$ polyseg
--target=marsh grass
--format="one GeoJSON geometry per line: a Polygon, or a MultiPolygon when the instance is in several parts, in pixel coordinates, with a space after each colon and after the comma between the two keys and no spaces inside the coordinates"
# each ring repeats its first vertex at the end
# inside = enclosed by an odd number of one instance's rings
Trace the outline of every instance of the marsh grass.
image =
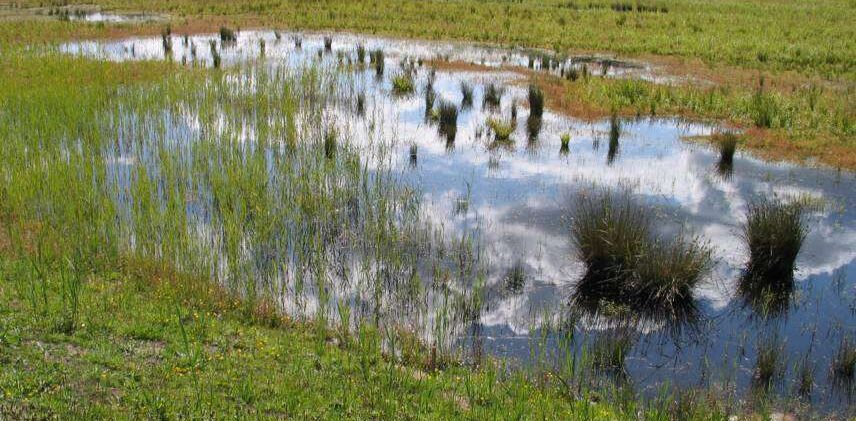
{"type": "Polygon", "coordinates": [[[560,137],[560,143],[561,141],[560,150],[560,154],[564,155],[568,155],[569,153],[569,146],[571,138],[570,134],[568,133],[563,133],[560,137]]]}
{"type": "Polygon", "coordinates": [[[544,105],[544,94],[542,90],[535,85],[530,85],[528,89],[528,98],[530,110],[530,116],[538,117],[539,118],[543,115],[544,105]]]}
{"type": "Polygon", "coordinates": [[[411,73],[407,71],[404,71],[393,77],[392,83],[393,93],[400,96],[409,95],[414,92],[415,88],[413,77],[411,73]]]}
{"type": "Polygon", "coordinates": [[[527,118],[526,124],[526,128],[528,141],[531,146],[536,144],[542,128],[543,118],[540,116],[530,114],[527,118]]]}
{"type": "Polygon", "coordinates": [[[831,370],[831,376],[835,386],[845,392],[848,396],[852,396],[856,390],[856,344],[848,337],[844,337],[840,343],[837,351],[832,359],[831,370]]]}
{"type": "Polygon", "coordinates": [[[720,154],[720,158],[717,164],[717,173],[724,178],[727,179],[731,177],[733,173],[733,160],[737,145],[738,139],[736,135],[730,132],[720,135],[717,143],[720,154]]]}
{"type": "Polygon", "coordinates": [[[781,377],[784,373],[784,362],[782,359],[784,347],[777,335],[773,335],[767,338],[759,340],[756,349],[756,358],[755,367],[753,373],[753,386],[760,392],[767,393],[781,377]]]}
{"type": "Polygon", "coordinates": [[[612,165],[617,157],[619,152],[619,148],[620,144],[619,141],[621,134],[621,123],[617,116],[614,113],[610,119],[608,150],[607,153],[607,164],[612,165]]]}
{"type": "Polygon", "coordinates": [[[579,258],[586,266],[586,273],[579,282],[572,299],[580,308],[596,313],[602,312],[602,305],[606,302],[627,306],[639,315],[669,322],[675,329],[694,321],[698,311],[691,291],[708,273],[712,264],[712,253],[708,246],[697,239],[680,234],[676,238],[664,239],[653,235],[651,210],[641,206],[631,199],[629,192],[614,193],[609,191],[580,193],[576,203],[576,209],[571,226],[572,238],[579,258]]]}
{"type": "Polygon", "coordinates": [[[526,284],[527,279],[524,266],[523,266],[522,262],[518,261],[508,270],[503,278],[503,281],[506,291],[512,294],[520,294],[523,290],[526,284]]]}
{"type": "Polygon", "coordinates": [[[796,260],[803,242],[808,234],[808,229],[803,206],[798,203],[788,203],[778,200],[763,199],[752,203],[748,206],[747,219],[742,228],[742,238],[749,252],[749,259],[744,276],[746,282],[774,286],[791,283],[796,260]]]}
{"type": "Polygon", "coordinates": [[[501,99],[503,94],[502,89],[493,83],[489,83],[485,88],[484,95],[483,104],[488,107],[494,109],[499,108],[501,103],[501,99]]]}
{"type": "Polygon", "coordinates": [[[227,44],[233,44],[237,42],[237,35],[235,31],[225,26],[221,26],[219,30],[219,36],[222,43],[227,44]]]}
{"type": "Polygon", "coordinates": [[[365,46],[362,44],[357,44],[356,49],[357,63],[362,66],[365,62],[366,52],[365,46]]]}
{"type": "Polygon", "coordinates": [[[324,46],[324,50],[328,52],[332,51],[332,46],[333,42],[332,37],[326,35],[323,39],[324,46]]]}
{"type": "Polygon", "coordinates": [[[216,41],[212,40],[209,43],[210,50],[212,57],[212,64],[215,69],[219,69],[221,66],[222,59],[219,51],[217,47],[216,41]]]}
{"type": "Polygon", "coordinates": [[[382,77],[384,73],[385,67],[385,60],[384,53],[382,49],[377,49],[372,51],[369,55],[370,61],[373,64],[375,71],[377,77],[382,77]]]}
{"type": "Polygon", "coordinates": [[[462,81],[460,87],[462,96],[461,109],[467,109],[473,106],[473,89],[472,85],[465,81],[462,81]]]}
{"type": "Polygon", "coordinates": [[[452,102],[442,99],[439,102],[437,109],[438,115],[438,128],[440,135],[445,137],[448,143],[446,144],[454,142],[457,131],[457,126],[458,110],[452,102]]]}
{"type": "Polygon", "coordinates": [[[504,121],[500,119],[490,117],[487,121],[486,124],[494,134],[495,141],[500,142],[506,142],[510,140],[510,138],[514,131],[514,124],[510,121],[504,121]]]}

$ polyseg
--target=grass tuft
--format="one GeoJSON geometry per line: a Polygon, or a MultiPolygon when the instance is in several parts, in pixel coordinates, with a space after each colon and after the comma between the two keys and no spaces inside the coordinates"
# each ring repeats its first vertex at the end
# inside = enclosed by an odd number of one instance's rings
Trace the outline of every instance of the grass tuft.
{"type": "Polygon", "coordinates": [[[777,285],[792,278],[796,260],[803,242],[808,232],[804,215],[803,207],[798,203],[787,203],[776,200],[763,200],[749,204],[747,220],[743,227],[742,237],[750,254],[745,276],[749,282],[758,282],[769,285],[773,284],[777,285]]]}
{"type": "Polygon", "coordinates": [[[219,34],[221,42],[226,43],[233,43],[237,42],[237,36],[235,32],[231,29],[227,27],[223,26],[219,28],[219,34]]]}
{"type": "Polygon", "coordinates": [[[501,102],[501,98],[503,93],[501,89],[494,83],[489,83],[485,89],[485,91],[483,103],[490,108],[499,108],[501,102]]]}
{"type": "Polygon", "coordinates": [[[544,105],[544,94],[542,90],[535,85],[530,85],[528,89],[528,97],[530,108],[530,116],[540,117],[543,115],[544,105]]]}
{"type": "Polygon", "coordinates": [[[454,142],[456,136],[458,111],[454,104],[445,100],[440,100],[438,107],[438,111],[439,133],[446,138],[448,143],[454,142]]]}

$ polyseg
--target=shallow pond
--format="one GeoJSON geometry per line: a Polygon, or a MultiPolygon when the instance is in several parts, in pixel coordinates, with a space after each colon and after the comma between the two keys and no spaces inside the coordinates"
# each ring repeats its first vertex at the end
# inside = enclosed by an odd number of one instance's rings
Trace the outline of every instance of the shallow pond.
{"type": "MultiPolygon", "coordinates": [[[[486,352],[530,361],[541,320],[566,312],[568,300],[585,269],[575,256],[569,230],[576,193],[597,186],[632,188],[634,197],[656,209],[657,229],[671,234],[682,230],[697,235],[714,248],[716,262],[712,273],[695,292],[702,313],[696,331],[675,335],[653,322],[636,327],[638,337],[626,360],[629,381],[652,395],[665,383],[690,386],[716,384],[741,396],[751,388],[758,343],[777,336],[783,351],[783,380],[775,387],[784,397],[793,395],[798,369],[805,360],[814,369],[816,386],[811,398],[818,408],[847,408],[851,397],[832,384],[830,366],[842,340],[856,332],[856,195],[854,173],[764,161],[739,151],[729,169],[719,164],[719,151],[685,138],[711,134],[717,127],[673,119],[648,118],[614,121],[585,122],[546,111],[538,124],[529,124],[524,78],[499,66],[528,66],[532,52],[461,44],[406,41],[354,35],[334,35],[328,52],[323,35],[243,31],[234,45],[218,47],[225,67],[253,60],[270,67],[316,65],[350,69],[340,78],[345,99],[366,95],[362,114],[347,99],[334,104],[337,124],[347,130],[356,146],[369,149],[376,124],[392,141],[393,171],[421,191],[423,212],[452,237],[462,232],[476,233],[480,261],[487,269],[486,303],[474,332],[486,352]],[[794,291],[782,291],[783,310],[765,315],[738,293],[737,285],[748,255],[739,235],[748,204],[763,197],[796,198],[812,203],[809,219],[810,231],[798,259],[794,291]],[[436,71],[432,84],[437,101],[450,101],[459,108],[456,133],[451,141],[440,135],[426,108],[425,90],[432,71],[417,64],[414,94],[394,95],[391,78],[400,73],[403,59],[417,62],[440,59],[494,66],[496,71],[436,71]],[[352,68],[358,46],[385,51],[385,74],[380,79],[372,66],[352,68]],[[491,117],[509,120],[514,106],[518,122],[510,141],[497,144],[485,122],[491,117]],[[483,104],[487,85],[494,83],[504,91],[499,108],[483,104]],[[462,106],[461,82],[473,87],[472,106],[462,106]],[[508,287],[508,273],[516,270],[518,284],[508,287]],[[571,136],[567,147],[562,147],[562,135],[571,136]]],[[[64,52],[111,60],[164,59],[163,41],[158,37],[107,42],[78,42],[61,46],[64,52]]],[[[644,63],[608,65],[585,58],[566,58],[552,72],[590,64],[592,72],[612,77],[634,77],[667,82],[656,69],[644,63]]],[[[213,36],[172,37],[172,60],[209,66],[213,62],[209,42],[221,43],[213,36]]],[[[599,317],[577,320],[577,335],[594,337],[615,328],[609,321],[599,317]]],[[[552,340],[549,336],[539,341],[549,349],[552,340]]],[[[473,338],[462,335],[460,343],[470,343],[473,338]]]]}

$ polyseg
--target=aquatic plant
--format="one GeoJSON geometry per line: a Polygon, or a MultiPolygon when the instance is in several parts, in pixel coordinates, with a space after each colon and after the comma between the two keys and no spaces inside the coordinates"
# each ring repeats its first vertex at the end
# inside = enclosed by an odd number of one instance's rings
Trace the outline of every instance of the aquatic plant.
{"type": "Polygon", "coordinates": [[[756,358],[755,367],[753,373],[753,385],[758,389],[765,391],[769,390],[777,379],[783,374],[784,366],[781,356],[783,351],[783,347],[777,335],[772,335],[771,337],[759,340],[756,347],[756,358]]]}
{"type": "Polygon", "coordinates": [[[778,285],[791,280],[797,256],[808,232],[804,214],[803,206],[798,203],[786,203],[779,200],[771,200],[763,199],[752,203],[748,207],[747,219],[743,226],[742,237],[749,251],[749,260],[745,273],[746,282],[778,285]]]}
{"type": "Polygon", "coordinates": [[[219,34],[221,42],[226,43],[233,43],[237,42],[237,36],[235,32],[231,29],[222,25],[219,30],[219,34]]]}
{"type": "Polygon", "coordinates": [[[503,92],[495,83],[490,83],[486,86],[485,90],[483,103],[487,106],[491,108],[498,108],[500,105],[503,92]]]}
{"type": "Polygon", "coordinates": [[[377,77],[382,77],[384,73],[385,63],[384,53],[382,49],[376,49],[371,52],[369,56],[371,62],[374,66],[376,73],[377,77]]]}
{"type": "Polygon", "coordinates": [[[212,64],[215,69],[219,69],[221,65],[221,61],[222,59],[217,47],[216,41],[212,40],[209,43],[210,50],[212,57],[212,64]]]}
{"type": "Polygon", "coordinates": [[[333,128],[328,128],[324,134],[324,141],[323,146],[324,154],[327,159],[333,159],[335,155],[337,147],[337,141],[338,135],[337,131],[333,128]]]}
{"type": "Polygon", "coordinates": [[[613,164],[618,154],[619,148],[619,141],[621,134],[621,123],[617,116],[614,113],[610,119],[609,139],[607,157],[607,164],[609,165],[613,164]]]}
{"type": "Polygon", "coordinates": [[[426,86],[424,95],[425,111],[425,115],[426,119],[430,119],[433,108],[434,110],[434,105],[436,98],[436,93],[432,86],[426,86]]]}
{"type": "Polygon", "coordinates": [[[462,99],[461,108],[464,109],[471,107],[473,103],[473,89],[472,85],[465,81],[461,81],[461,87],[462,99]]]}
{"type": "Polygon", "coordinates": [[[535,115],[531,115],[527,118],[527,122],[526,126],[528,139],[530,144],[534,144],[536,142],[541,130],[543,121],[542,117],[535,115]]]}
{"type": "Polygon", "coordinates": [[[361,116],[365,114],[365,101],[366,101],[364,92],[360,92],[357,94],[356,103],[356,113],[361,116]]]}
{"type": "Polygon", "coordinates": [[[504,142],[509,140],[511,135],[514,131],[514,125],[512,122],[508,122],[498,119],[491,117],[487,119],[486,125],[493,131],[494,135],[496,141],[504,142]]]}
{"type": "Polygon", "coordinates": [[[856,358],[856,343],[852,342],[849,337],[844,337],[841,341],[838,349],[832,360],[831,369],[831,374],[836,387],[845,389],[848,394],[852,394],[856,388],[856,358]]]}
{"type": "Polygon", "coordinates": [[[323,40],[324,46],[324,50],[329,52],[330,51],[332,50],[332,44],[333,42],[332,37],[328,36],[325,36],[323,40]]]}
{"type": "Polygon", "coordinates": [[[503,282],[507,291],[512,294],[518,294],[522,292],[526,282],[526,278],[525,269],[522,262],[518,261],[508,270],[503,278],[503,282]]]}
{"type": "Polygon", "coordinates": [[[409,148],[409,159],[411,167],[416,167],[416,166],[418,162],[418,148],[417,144],[413,143],[412,143],[409,148]]]}
{"type": "Polygon", "coordinates": [[[440,135],[445,136],[448,142],[453,142],[456,136],[458,111],[455,105],[451,102],[443,99],[439,103],[437,109],[438,113],[439,131],[440,135]]]}
{"type": "Polygon", "coordinates": [[[393,77],[392,82],[393,93],[397,95],[408,95],[414,92],[415,87],[413,78],[411,73],[405,71],[400,73],[393,77]]]}
{"type": "Polygon", "coordinates": [[[681,324],[692,320],[696,312],[692,290],[710,270],[712,263],[711,251],[707,245],[681,234],[671,239],[656,238],[651,231],[652,221],[651,210],[641,206],[631,199],[628,192],[616,193],[606,190],[598,192],[586,192],[579,195],[571,228],[573,241],[579,259],[586,265],[586,273],[578,285],[572,300],[581,308],[596,312],[604,301],[627,305],[639,314],[681,324]]]}
{"type": "Polygon", "coordinates": [[[530,116],[540,117],[543,115],[544,103],[544,94],[542,90],[538,87],[533,84],[528,87],[528,98],[530,109],[530,116]]]}
{"type": "Polygon", "coordinates": [[[563,133],[560,138],[561,145],[560,148],[560,153],[563,155],[567,155],[569,152],[569,146],[571,138],[570,134],[566,133],[563,133]]]}
{"type": "Polygon", "coordinates": [[[733,159],[738,141],[737,136],[730,132],[722,134],[719,138],[718,143],[720,154],[720,158],[717,164],[717,172],[726,179],[731,177],[733,173],[733,159]]]}
{"type": "Polygon", "coordinates": [[[365,63],[365,57],[366,53],[365,46],[362,44],[358,44],[356,48],[357,60],[357,62],[361,65],[365,63]]]}

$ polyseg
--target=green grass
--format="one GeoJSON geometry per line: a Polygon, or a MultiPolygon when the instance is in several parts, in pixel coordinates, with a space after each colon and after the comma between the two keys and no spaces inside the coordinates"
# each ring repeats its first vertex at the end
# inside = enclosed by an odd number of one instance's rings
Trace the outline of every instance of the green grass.
{"type": "Polygon", "coordinates": [[[660,0],[633,10],[614,10],[615,2],[608,0],[577,1],[555,0],[546,1],[494,2],[428,0],[415,3],[401,0],[380,0],[368,3],[337,0],[321,3],[290,1],[267,3],[250,0],[233,1],[217,0],[202,5],[194,1],[99,0],[94,3],[110,8],[130,10],[148,10],[192,18],[214,16],[254,19],[257,23],[269,25],[286,23],[291,26],[312,29],[332,29],[426,38],[456,39],[550,48],[562,52],[570,50],[608,51],[624,54],[650,54],[697,58],[712,64],[726,64],[750,69],[787,70],[830,77],[853,76],[854,52],[849,42],[856,34],[851,24],[855,18],[852,4],[844,0],[825,0],[807,3],[796,3],[784,0],[700,2],[692,0],[660,0]],[[651,13],[645,6],[651,6],[668,11],[651,13]]]}
{"type": "Polygon", "coordinates": [[[414,93],[415,87],[413,77],[408,71],[404,71],[399,74],[393,77],[392,82],[392,86],[393,92],[397,95],[408,95],[414,93]]]}

